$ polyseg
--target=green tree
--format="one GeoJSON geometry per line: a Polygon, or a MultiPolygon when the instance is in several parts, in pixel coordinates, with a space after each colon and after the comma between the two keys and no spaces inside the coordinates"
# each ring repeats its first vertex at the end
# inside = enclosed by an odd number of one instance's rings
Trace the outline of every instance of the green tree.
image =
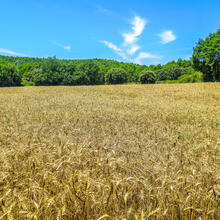
{"type": "Polygon", "coordinates": [[[33,81],[35,84],[36,85],[38,86],[43,85],[48,85],[48,80],[45,74],[43,74],[43,71],[41,67],[37,67],[33,69],[30,74],[31,74],[31,80],[29,81],[33,81]]]}
{"type": "Polygon", "coordinates": [[[10,63],[6,64],[0,64],[0,86],[20,86],[21,84],[21,76],[18,72],[15,65],[10,63]]]}
{"type": "Polygon", "coordinates": [[[60,74],[62,77],[62,82],[60,82],[60,84],[65,85],[74,85],[74,82],[73,77],[75,73],[75,65],[71,63],[67,63],[69,64],[63,64],[61,65],[59,70],[60,74]]]}
{"type": "Polygon", "coordinates": [[[190,83],[203,82],[203,74],[201,72],[197,72],[193,71],[192,73],[186,74],[179,77],[177,81],[179,83],[190,83]]]}
{"type": "Polygon", "coordinates": [[[108,71],[106,75],[106,83],[109,84],[120,84],[125,83],[127,82],[128,76],[125,70],[120,68],[113,68],[109,70],[108,71]]]}
{"type": "Polygon", "coordinates": [[[139,82],[143,84],[154,84],[156,80],[156,75],[154,71],[149,70],[146,70],[142,71],[139,77],[139,82]]]}
{"type": "Polygon", "coordinates": [[[87,77],[86,83],[91,85],[104,84],[104,75],[103,71],[101,71],[98,65],[93,61],[87,61],[84,63],[79,64],[77,69],[78,75],[77,73],[77,78],[83,78],[85,80],[87,77]],[[80,73],[82,76],[83,77],[79,77],[80,73]]]}
{"type": "Polygon", "coordinates": [[[204,40],[200,39],[197,44],[193,49],[194,49],[193,58],[192,56],[194,68],[199,71],[203,72],[205,82],[206,81],[220,81],[220,28],[216,33],[212,33],[204,40]]]}
{"type": "Polygon", "coordinates": [[[171,80],[176,80],[182,75],[188,74],[186,73],[188,72],[190,68],[186,68],[175,66],[170,66],[168,65],[161,69],[156,71],[157,79],[158,81],[171,80]]]}
{"type": "Polygon", "coordinates": [[[73,79],[73,85],[88,85],[90,84],[90,80],[88,76],[85,72],[81,71],[78,71],[74,74],[73,79]]]}

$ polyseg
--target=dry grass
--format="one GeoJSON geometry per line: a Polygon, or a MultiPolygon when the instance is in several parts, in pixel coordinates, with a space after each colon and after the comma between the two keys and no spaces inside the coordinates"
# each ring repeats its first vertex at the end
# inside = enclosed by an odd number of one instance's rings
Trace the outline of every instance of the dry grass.
{"type": "Polygon", "coordinates": [[[220,82],[210,84],[162,85],[134,85],[112,86],[76,87],[44,87],[0,88],[0,219],[158,219],[220,219],[220,86],[220,82]]]}

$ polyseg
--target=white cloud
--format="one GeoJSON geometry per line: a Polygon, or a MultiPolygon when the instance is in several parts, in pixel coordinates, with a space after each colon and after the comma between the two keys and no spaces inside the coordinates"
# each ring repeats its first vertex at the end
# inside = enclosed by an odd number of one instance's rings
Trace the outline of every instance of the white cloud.
{"type": "Polygon", "coordinates": [[[141,35],[144,29],[147,22],[146,20],[137,16],[135,16],[134,19],[131,24],[132,24],[132,28],[133,32],[131,33],[126,33],[122,34],[124,38],[124,45],[131,44],[135,43],[138,39],[136,38],[141,35]]]}
{"type": "Polygon", "coordinates": [[[127,52],[129,55],[133,55],[136,51],[140,49],[141,47],[136,45],[132,45],[127,51],[127,52]]]}
{"type": "Polygon", "coordinates": [[[102,41],[105,45],[117,52],[121,52],[122,50],[118,47],[112,43],[107,41],[102,41]]]}
{"type": "Polygon", "coordinates": [[[135,62],[139,64],[141,64],[141,60],[146,59],[150,59],[148,58],[152,59],[156,59],[161,57],[154,55],[150,53],[144,52],[140,52],[138,56],[134,59],[134,63],[135,62]]]}
{"type": "Polygon", "coordinates": [[[72,50],[71,49],[71,46],[64,46],[63,48],[68,51],[72,50]]]}
{"type": "Polygon", "coordinates": [[[27,57],[28,55],[21,53],[8,50],[0,48],[0,53],[3,53],[11,55],[20,56],[27,57]]]}
{"type": "Polygon", "coordinates": [[[125,33],[121,35],[124,37],[123,49],[122,49],[110,42],[106,41],[102,41],[105,45],[115,51],[115,53],[116,53],[124,59],[129,60],[131,60],[132,59],[128,57],[135,54],[137,50],[139,50],[141,47],[135,44],[134,43],[138,40],[137,37],[141,35],[144,29],[147,22],[146,21],[146,20],[137,16],[136,15],[133,19],[132,23],[131,21],[133,31],[130,33],[125,33]]]}
{"type": "Polygon", "coordinates": [[[140,52],[136,58],[133,57],[136,52],[141,49],[141,47],[135,43],[138,39],[137,37],[141,35],[144,29],[147,22],[146,20],[137,16],[135,16],[131,24],[132,24],[132,28],[133,32],[129,33],[122,34],[123,38],[124,36],[124,41],[121,48],[114,44],[110,42],[106,41],[102,41],[105,45],[111,49],[125,60],[135,63],[141,64],[142,63],[141,61],[145,59],[156,59],[161,58],[150,53],[144,52],[140,52]]]}
{"type": "Polygon", "coordinates": [[[71,46],[67,46],[69,45],[65,46],[59,43],[55,42],[53,42],[53,44],[59,47],[65,49],[63,50],[70,51],[71,50],[71,46]]]}
{"type": "Polygon", "coordinates": [[[162,44],[166,44],[175,40],[176,40],[176,37],[173,33],[173,31],[169,30],[165,31],[162,33],[157,35],[161,38],[162,41],[161,42],[162,44]]]}
{"type": "Polygon", "coordinates": [[[105,45],[116,52],[116,54],[117,54],[123,58],[123,59],[128,60],[128,57],[123,53],[122,49],[121,49],[117,46],[110,42],[106,41],[102,41],[105,45]]]}

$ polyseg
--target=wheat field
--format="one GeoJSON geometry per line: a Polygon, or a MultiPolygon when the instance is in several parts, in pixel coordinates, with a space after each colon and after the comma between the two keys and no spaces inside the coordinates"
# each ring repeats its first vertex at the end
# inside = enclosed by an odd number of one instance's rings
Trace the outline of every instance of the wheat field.
{"type": "Polygon", "coordinates": [[[200,84],[164,85],[133,85],[62,87],[34,87],[0,88],[0,219],[95,219],[99,220],[103,219],[165,219],[169,220],[176,219],[220,219],[220,83],[202,83],[200,84]]]}

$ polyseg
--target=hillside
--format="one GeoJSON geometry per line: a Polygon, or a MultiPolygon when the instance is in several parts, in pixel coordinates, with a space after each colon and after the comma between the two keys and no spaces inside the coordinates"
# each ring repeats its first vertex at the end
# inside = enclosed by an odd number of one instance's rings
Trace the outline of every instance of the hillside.
{"type": "MultiPolygon", "coordinates": [[[[85,85],[104,84],[108,83],[106,80],[106,76],[109,70],[113,69],[117,70],[122,69],[126,72],[126,76],[122,83],[138,83],[141,74],[145,71],[154,71],[157,77],[155,75],[155,80],[177,80],[179,76],[186,74],[190,68],[192,69],[191,61],[182,60],[180,59],[176,62],[174,61],[170,62],[165,65],[152,65],[148,66],[103,59],[66,60],[62,60],[55,57],[47,58],[12,57],[8,56],[0,56],[0,86],[9,86],[32,85],[85,85]]],[[[116,77],[120,77],[120,75],[116,77]]]]}

